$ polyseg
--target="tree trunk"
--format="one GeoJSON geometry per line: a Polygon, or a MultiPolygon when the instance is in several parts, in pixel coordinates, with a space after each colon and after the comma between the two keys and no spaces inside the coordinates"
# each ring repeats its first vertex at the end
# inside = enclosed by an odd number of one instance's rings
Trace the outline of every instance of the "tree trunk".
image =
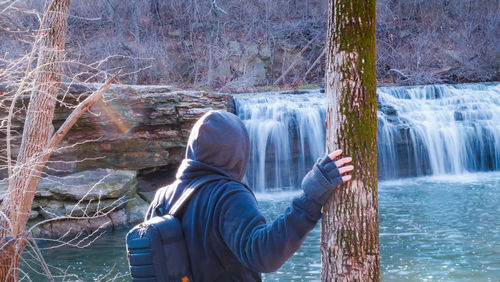
{"type": "Polygon", "coordinates": [[[139,70],[139,64],[138,59],[139,55],[140,35],[140,30],[137,17],[137,7],[136,0],[130,0],[129,3],[130,10],[131,12],[132,24],[134,32],[134,50],[133,67],[134,65],[133,74],[133,84],[138,84],[139,70]]]}
{"type": "Polygon", "coordinates": [[[121,22],[121,20],[120,16],[111,3],[110,0],[102,0],[103,3],[106,7],[108,11],[111,15],[117,34],[119,40],[123,48],[127,51],[133,54],[132,49],[132,48],[128,43],[125,37],[125,36],[121,22]]]}
{"type": "Polygon", "coordinates": [[[329,0],[328,42],[326,80],[327,112],[327,151],[331,152],[338,148],[344,151],[344,156],[352,156],[354,168],[352,181],[337,188],[323,209],[321,244],[322,258],[322,281],[380,281],[377,185],[377,140],[375,44],[375,0],[362,1],[358,0],[329,0]]]}
{"type": "Polygon", "coordinates": [[[26,244],[26,236],[24,232],[30,213],[32,203],[43,165],[38,162],[47,146],[53,131],[52,123],[57,95],[60,90],[64,45],[67,28],[67,23],[70,0],[53,0],[49,6],[42,25],[40,48],[31,97],[27,111],[22,140],[18,155],[9,186],[9,197],[2,202],[0,209],[3,213],[0,226],[0,281],[14,281],[18,279],[18,270],[20,257],[26,244]]]}

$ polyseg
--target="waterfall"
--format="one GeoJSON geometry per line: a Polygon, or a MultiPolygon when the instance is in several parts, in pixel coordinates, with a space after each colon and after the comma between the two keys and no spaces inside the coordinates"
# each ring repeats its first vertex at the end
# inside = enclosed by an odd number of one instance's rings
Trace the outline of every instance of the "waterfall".
{"type": "Polygon", "coordinates": [[[249,132],[251,147],[251,154],[245,179],[251,186],[258,191],[275,188],[290,188],[297,187],[305,174],[312,166],[315,160],[325,154],[325,128],[324,124],[326,108],[324,101],[324,95],[316,91],[305,94],[265,93],[235,95],[236,112],[243,121],[249,132]]]}
{"type": "Polygon", "coordinates": [[[382,178],[393,178],[411,176],[451,174],[459,174],[468,172],[500,170],[500,84],[484,83],[482,84],[438,85],[407,87],[382,87],[377,90],[378,98],[378,161],[379,173],[382,178]]]}
{"type": "MultiPolygon", "coordinates": [[[[378,162],[379,178],[386,179],[413,176],[448,174],[458,174],[466,172],[500,170],[500,83],[482,83],[476,84],[416,86],[408,87],[382,87],[377,89],[378,101],[378,162]]],[[[251,155],[245,180],[258,191],[276,188],[284,189],[298,187],[302,178],[317,158],[325,154],[325,106],[324,95],[318,89],[301,94],[280,93],[276,92],[234,95],[237,113],[248,129],[251,143],[251,155]]]]}

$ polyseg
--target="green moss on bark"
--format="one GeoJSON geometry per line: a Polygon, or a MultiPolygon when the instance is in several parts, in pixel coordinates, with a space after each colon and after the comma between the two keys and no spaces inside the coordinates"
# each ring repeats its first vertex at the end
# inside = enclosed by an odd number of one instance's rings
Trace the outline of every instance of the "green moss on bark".
{"type": "MultiPolygon", "coordinates": [[[[336,118],[327,117],[327,146],[330,151],[339,147],[344,150],[344,155],[352,156],[355,169],[352,174],[355,183],[348,184],[336,191],[325,207],[324,226],[323,230],[333,230],[332,234],[322,234],[323,243],[329,242],[328,237],[336,234],[337,246],[327,246],[326,252],[331,252],[332,265],[323,265],[322,281],[338,280],[343,281],[353,281],[355,277],[363,281],[380,281],[379,267],[377,181],[377,141],[375,44],[375,1],[348,0],[329,0],[330,14],[328,36],[327,97],[336,97],[329,102],[327,115],[335,115],[336,118]],[[340,123],[335,125],[328,122],[334,120],[340,123]],[[325,222],[330,218],[337,222],[325,222]],[[338,265],[349,266],[338,268],[338,265]]],[[[322,263],[329,263],[325,259],[322,263]]]]}

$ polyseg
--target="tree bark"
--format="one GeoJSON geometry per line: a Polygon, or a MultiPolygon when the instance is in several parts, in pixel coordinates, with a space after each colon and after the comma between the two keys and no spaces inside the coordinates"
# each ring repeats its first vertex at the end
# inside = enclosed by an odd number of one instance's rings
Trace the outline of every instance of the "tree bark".
{"type": "Polygon", "coordinates": [[[329,13],[326,82],[327,110],[327,151],[331,152],[338,148],[343,149],[345,156],[352,156],[354,168],[352,181],[337,188],[323,209],[321,244],[322,258],[322,281],[380,281],[378,221],[377,178],[377,142],[375,36],[375,0],[329,0],[329,13]]]}
{"type": "Polygon", "coordinates": [[[131,12],[132,24],[134,32],[134,52],[135,58],[133,58],[133,64],[134,68],[133,73],[133,84],[138,84],[139,70],[139,64],[138,59],[139,55],[140,35],[140,30],[137,17],[137,7],[136,0],[130,0],[129,3],[130,10],[131,12]]]}
{"type": "Polygon", "coordinates": [[[8,197],[2,203],[0,210],[3,213],[0,226],[0,281],[17,281],[19,272],[18,268],[21,255],[26,245],[27,236],[23,233],[30,214],[31,206],[41,171],[40,165],[37,161],[43,153],[53,132],[52,122],[56,101],[60,88],[64,45],[67,28],[67,23],[70,0],[54,0],[48,7],[41,31],[40,49],[30,101],[28,106],[21,145],[9,186],[8,197]]]}

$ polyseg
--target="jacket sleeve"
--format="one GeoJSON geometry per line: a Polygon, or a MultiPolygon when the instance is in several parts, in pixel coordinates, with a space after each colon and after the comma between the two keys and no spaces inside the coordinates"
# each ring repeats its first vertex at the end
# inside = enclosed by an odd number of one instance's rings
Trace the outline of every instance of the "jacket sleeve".
{"type": "Polygon", "coordinates": [[[257,203],[253,195],[243,187],[231,187],[221,200],[219,223],[219,230],[226,244],[239,261],[251,270],[258,272],[271,272],[277,270],[301,245],[310,230],[312,230],[321,216],[321,208],[325,200],[336,187],[335,182],[330,181],[329,177],[320,166],[320,160],[304,179],[302,187],[305,192],[295,197],[283,215],[279,216],[272,224],[267,225],[265,219],[258,209],[257,203]],[[315,187],[307,187],[311,185],[315,187]]]}

